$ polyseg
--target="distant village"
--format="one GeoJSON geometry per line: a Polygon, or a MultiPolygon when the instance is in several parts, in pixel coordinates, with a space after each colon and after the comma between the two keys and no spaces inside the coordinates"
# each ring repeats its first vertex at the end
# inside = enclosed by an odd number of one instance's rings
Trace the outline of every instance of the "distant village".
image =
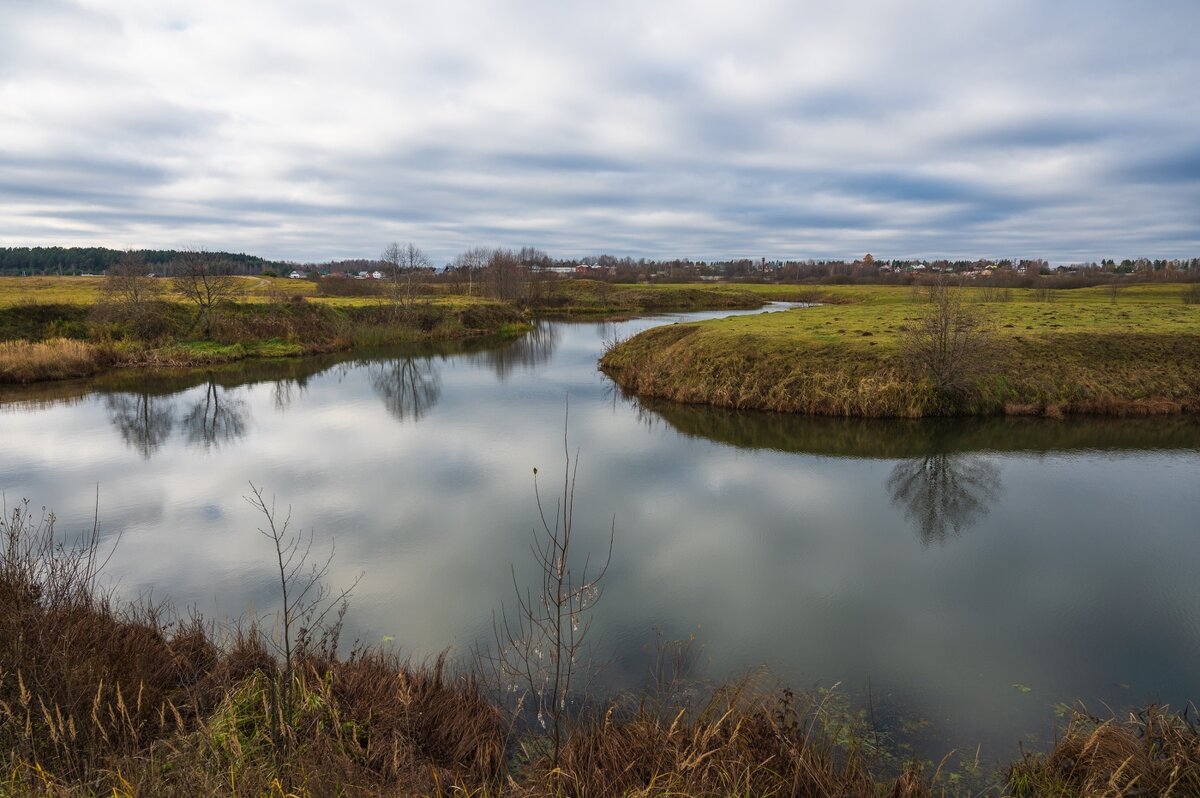
{"type": "MultiPolygon", "coordinates": [[[[214,252],[199,253],[202,257],[220,261],[224,268],[235,274],[284,276],[296,279],[347,278],[359,280],[385,280],[400,273],[421,275],[430,279],[453,278],[485,270],[498,259],[529,272],[564,278],[582,278],[619,282],[701,282],[727,280],[774,282],[908,282],[929,275],[952,274],[961,279],[1007,281],[1043,276],[1130,277],[1134,279],[1195,279],[1200,276],[1200,258],[1153,259],[1144,258],[1053,264],[1042,258],[962,259],[886,259],[867,254],[853,260],[837,259],[776,260],[743,258],[726,260],[654,259],[623,257],[605,254],[575,258],[556,258],[537,248],[469,250],[439,268],[411,243],[407,251],[421,256],[406,263],[386,258],[341,260],[313,263],[274,261],[251,255],[214,252]]],[[[100,248],[25,247],[0,249],[0,274],[17,275],[57,274],[62,275],[103,274],[125,254],[119,250],[100,248]]],[[[185,253],[173,250],[141,250],[136,253],[151,273],[170,276],[173,264],[185,253]]]]}
{"type": "MultiPolygon", "coordinates": [[[[1053,265],[1045,259],[980,259],[976,260],[922,259],[876,259],[870,253],[855,261],[818,259],[796,260],[739,259],[725,261],[655,260],[603,255],[571,259],[554,259],[536,250],[524,251],[516,253],[518,262],[531,271],[563,277],[628,282],[660,281],[669,282],[740,280],[760,280],[766,282],[865,280],[888,281],[910,279],[929,274],[951,274],[968,279],[1046,276],[1065,276],[1085,274],[1200,276],[1200,259],[1104,259],[1100,261],[1053,265]]],[[[293,278],[337,277],[382,280],[399,271],[394,265],[378,261],[343,261],[320,264],[294,264],[287,275],[293,278]]],[[[452,262],[441,269],[429,266],[413,270],[432,276],[470,267],[452,262]]]]}

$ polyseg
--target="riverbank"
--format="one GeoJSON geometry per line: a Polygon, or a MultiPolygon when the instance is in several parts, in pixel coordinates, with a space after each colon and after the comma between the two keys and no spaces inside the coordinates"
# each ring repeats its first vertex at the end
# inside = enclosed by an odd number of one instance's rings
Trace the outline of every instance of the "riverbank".
{"type": "Polygon", "coordinates": [[[1200,306],[1186,302],[1186,289],[1176,285],[1129,286],[1116,293],[1107,288],[1049,292],[1020,289],[991,292],[981,288],[948,288],[974,314],[982,331],[976,369],[953,394],[941,391],[911,364],[909,346],[913,329],[922,325],[930,304],[928,292],[900,287],[836,287],[811,298],[826,304],[785,312],[653,328],[613,347],[602,357],[601,366],[622,388],[641,396],[735,408],[835,416],[910,417],[945,415],[1059,415],[1077,413],[1129,416],[1200,411],[1200,306]]]}
{"type": "MultiPolygon", "coordinates": [[[[139,367],[168,368],[206,367],[254,358],[296,357],[406,343],[513,337],[530,329],[531,320],[538,314],[592,318],[645,313],[761,307],[765,300],[757,294],[726,286],[622,286],[583,280],[549,282],[534,296],[512,302],[434,291],[401,301],[390,301],[375,290],[361,296],[321,295],[319,283],[273,278],[242,278],[237,298],[214,308],[212,325],[206,336],[200,336],[194,309],[169,292],[139,305],[136,311],[108,302],[103,292],[103,278],[42,278],[0,278],[0,383],[17,384],[87,377],[115,369],[139,367]]],[[[366,291],[376,284],[349,286],[366,291]]]]}
{"type": "Polygon", "coordinates": [[[403,660],[389,649],[357,647],[348,657],[338,654],[338,623],[297,628],[285,649],[279,635],[254,625],[214,625],[144,605],[122,605],[97,586],[102,556],[94,534],[76,546],[60,547],[51,521],[19,508],[0,521],[0,730],[3,794],[57,796],[329,795],[702,796],[750,795],[857,796],[1010,795],[1014,796],[1191,795],[1200,790],[1200,738],[1194,725],[1159,708],[1110,722],[1076,713],[1049,752],[994,767],[964,753],[936,763],[916,761],[892,746],[887,735],[828,691],[799,694],[743,682],[710,689],[685,683],[676,668],[687,650],[667,647],[654,690],[593,703],[593,709],[572,717],[556,759],[546,729],[486,688],[486,670],[456,669],[443,658],[421,664],[403,660]]]}
{"type": "Polygon", "coordinates": [[[86,377],[116,369],[140,367],[187,368],[219,365],[252,358],[279,358],[312,355],[397,344],[493,336],[511,337],[529,330],[529,318],[520,309],[501,303],[478,300],[470,302],[438,301],[401,308],[385,305],[325,305],[307,301],[280,303],[231,303],[221,309],[210,338],[195,338],[185,306],[161,301],[156,308],[159,330],[152,336],[142,337],[117,325],[95,321],[89,306],[24,305],[0,310],[0,331],[6,326],[22,331],[26,335],[0,341],[0,383],[25,383],[86,377]]]}

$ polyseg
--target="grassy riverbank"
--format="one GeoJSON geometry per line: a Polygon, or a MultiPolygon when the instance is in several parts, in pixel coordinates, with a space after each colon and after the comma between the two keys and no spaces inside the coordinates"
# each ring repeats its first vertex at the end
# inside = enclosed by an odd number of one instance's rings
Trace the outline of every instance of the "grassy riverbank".
{"type": "Polygon", "coordinates": [[[238,278],[236,296],[214,308],[212,325],[205,335],[197,324],[195,309],[165,281],[154,284],[162,290],[138,307],[135,324],[127,308],[114,307],[104,293],[104,278],[0,278],[0,383],[23,383],[85,377],[121,367],[203,367],[250,358],[294,357],[393,344],[514,335],[527,330],[534,313],[594,316],[709,309],[758,307],[765,301],[758,294],[724,286],[616,286],[588,281],[550,281],[540,288],[535,299],[509,302],[449,293],[441,286],[431,286],[418,295],[390,300],[380,283],[342,280],[342,286],[276,278],[238,278]],[[360,293],[340,294],[349,287],[360,293]]]}
{"type": "Polygon", "coordinates": [[[139,335],[117,323],[98,320],[88,305],[16,305],[0,311],[0,343],[0,383],[22,383],[91,376],[110,369],[130,367],[187,367],[208,366],[252,358],[293,357],[400,343],[515,334],[529,329],[526,315],[512,306],[486,300],[465,301],[452,297],[401,309],[386,305],[337,305],[305,301],[229,303],[222,308],[209,337],[197,337],[188,308],[165,300],[155,304],[157,330],[150,336],[139,335]]]}
{"type": "Polygon", "coordinates": [[[61,547],[52,525],[20,508],[0,522],[0,794],[55,796],[396,796],[400,795],[541,796],[863,796],[1005,795],[1020,796],[1194,795],[1200,788],[1200,735],[1185,720],[1157,710],[1110,723],[1078,714],[1051,751],[992,769],[968,756],[948,757],[939,765],[898,756],[883,734],[829,693],[801,695],[740,683],[703,691],[665,675],[653,692],[601,701],[571,721],[555,767],[546,731],[483,687],[487,679],[439,660],[413,664],[384,649],[357,648],[349,655],[338,655],[337,625],[295,629],[290,659],[282,655],[280,637],[254,626],[213,625],[143,605],[124,606],[97,587],[102,555],[94,535],[81,545],[61,547]]]}
{"type": "Polygon", "coordinates": [[[810,298],[827,304],[785,312],[655,328],[617,345],[604,355],[602,366],[622,387],[643,396],[728,407],[840,416],[899,417],[966,414],[1039,414],[1088,413],[1140,415],[1200,410],[1200,306],[1186,301],[1188,288],[1175,285],[1127,286],[1114,294],[1108,287],[1048,292],[1014,289],[1001,293],[979,288],[948,289],[977,316],[987,334],[977,373],[954,395],[940,393],[910,365],[906,349],[912,329],[920,325],[929,305],[928,296],[909,287],[831,287],[810,298]]]}

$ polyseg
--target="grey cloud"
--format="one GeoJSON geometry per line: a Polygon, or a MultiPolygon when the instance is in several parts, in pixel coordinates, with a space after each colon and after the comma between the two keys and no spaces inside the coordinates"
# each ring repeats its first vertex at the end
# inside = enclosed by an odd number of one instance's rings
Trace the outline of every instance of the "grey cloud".
{"type": "Polygon", "coordinates": [[[1174,150],[1168,153],[1148,153],[1140,152],[1133,157],[1130,162],[1118,169],[1115,178],[1140,184],[1148,184],[1171,188],[1175,188],[1181,185],[1200,189],[1200,147],[1194,146],[1174,150]]]}
{"type": "Polygon", "coordinates": [[[980,254],[1017,246],[1054,260],[1070,260],[1090,253],[1192,255],[1199,234],[1200,100],[1189,87],[1200,63],[1188,37],[1200,12],[1185,0],[1156,3],[1134,13],[1123,3],[979,4],[965,7],[929,0],[905,10],[866,0],[847,8],[796,9],[761,0],[735,13],[671,6],[549,12],[533,3],[420,8],[402,15],[383,3],[334,16],[317,4],[264,4],[237,15],[219,4],[97,13],[67,3],[8,3],[0,36],[0,136],[0,223],[6,244],[194,245],[252,249],[266,256],[299,259],[372,255],[389,239],[412,238],[444,262],[463,246],[534,244],[564,255],[610,250],[633,255],[812,257],[857,255],[867,247],[880,256],[980,254]]]}

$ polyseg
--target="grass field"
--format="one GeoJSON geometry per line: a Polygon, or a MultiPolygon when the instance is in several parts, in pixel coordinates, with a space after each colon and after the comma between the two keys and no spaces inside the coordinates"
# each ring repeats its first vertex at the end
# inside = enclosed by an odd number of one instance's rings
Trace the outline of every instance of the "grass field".
{"type": "Polygon", "coordinates": [[[636,393],[686,402],[842,416],[912,416],[954,414],[1096,412],[1101,413],[1145,413],[1200,409],[1200,305],[1184,303],[1184,287],[1177,285],[1136,285],[1121,288],[1114,296],[1108,287],[1055,291],[1049,297],[1029,289],[1011,289],[1007,301],[991,301],[983,288],[953,289],[983,317],[991,335],[990,368],[976,380],[970,392],[946,402],[906,368],[903,355],[907,331],[918,324],[929,302],[911,287],[833,286],[811,296],[827,304],[780,313],[737,317],[651,330],[610,350],[601,363],[620,384],[636,393]]]}

